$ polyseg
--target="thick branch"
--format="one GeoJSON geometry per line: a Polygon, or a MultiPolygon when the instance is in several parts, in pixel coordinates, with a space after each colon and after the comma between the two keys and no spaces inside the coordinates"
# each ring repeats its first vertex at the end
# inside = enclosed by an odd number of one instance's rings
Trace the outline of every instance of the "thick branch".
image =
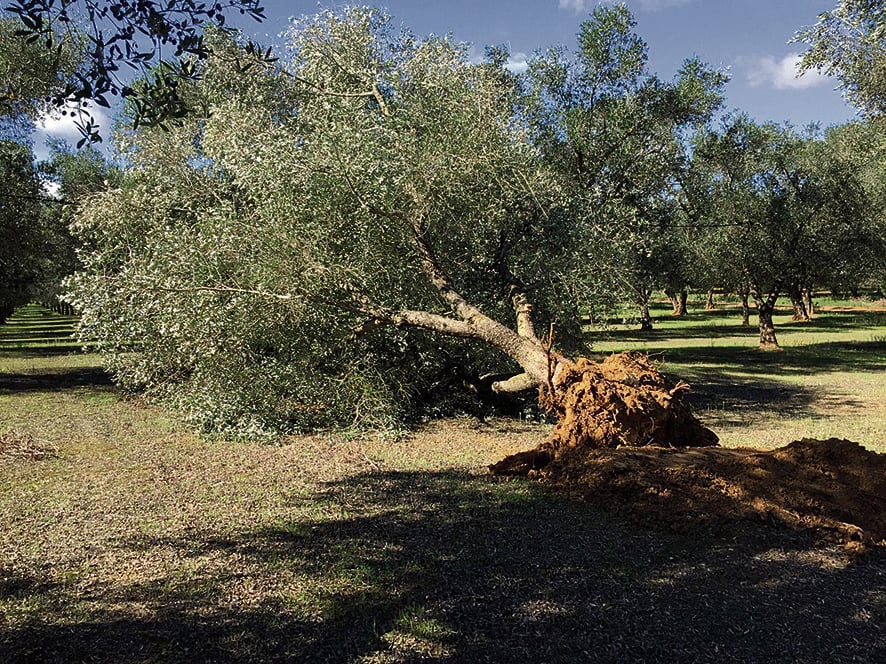
{"type": "Polygon", "coordinates": [[[420,256],[422,268],[437,291],[453,312],[463,320],[469,321],[475,318],[487,318],[479,309],[465,300],[454,288],[449,278],[441,268],[420,226],[415,221],[412,225],[414,239],[420,256]]]}
{"type": "Polygon", "coordinates": [[[506,380],[493,382],[491,387],[492,391],[497,394],[515,393],[527,390],[538,386],[541,383],[527,373],[522,373],[511,377],[506,380]]]}
{"type": "MultiPolygon", "coordinates": [[[[450,280],[440,266],[419,224],[414,221],[412,225],[414,237],[424,271],[442,298],[466,325],[471,333],[458,335],[472,337],[486,342],[503,352],[519,364],[526,374],[525,388],[545,383],[562,367],[572,363],[567,359],[557,355],[552,369],[550,363],[551,355],[535,335],[531,325],[531,306],[527,298],[516,298],[515,310],[518,314],[518,326],[522,326],[522,334],[511,329],[488,316],[465,300],[454,288],[450,280]]],[[[446,321],[453,321],[445,317],[438,317],[446,321]]],[[[418,323],[417,327],[428,327],[418,323]]],[[[512,391],[506,387],[502,387],[506,391],[512,391]]]]}
{"type": "Polygon", "coordinates": [[[507,253],[511,245],[506,240],[503,233],[500,240],[495,262],[495,268],[508,287],[508,295],[516,316],[517,333],[521,336],[531,339],[537,339],[532,316],[533,307],[526,293],[528,289],[524,283],[510,271],[507,261],[507,253]]]}

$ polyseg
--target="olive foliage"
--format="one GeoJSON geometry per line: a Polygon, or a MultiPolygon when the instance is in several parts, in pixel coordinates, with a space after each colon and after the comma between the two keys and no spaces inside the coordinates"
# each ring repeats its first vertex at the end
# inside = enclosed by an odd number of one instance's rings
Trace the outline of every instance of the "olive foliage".
{"type": "MultiPolygon", "coordinates": [[[[83,313],[81,334],[98,342],[120,382],[176,404],[207,431],[258,433],[346,423],[391,424],[466,382],[477,391],[508,392],[550,380],[551,343],[580,348],[578,310],[596,291],[612,230],[616,191],[598,206],[593,187],[577,187],[553,156],[561,129],[543,119],[558,86],[522,81],[505,71],[495,51],[486,63],[472,63],[467,46],[437,37],[422,39],[392,28],[389,18],[376,10],[327,11],[292,26],[287,58],[274,66],[257,57],[245,68],[249,55],[226,34],[209,34],[209,56],[200,63],[200,79],[180,89],[189,107],[201,110],[166,131],[144,126],[118,136],[121,155],[128,163],[121,185],[88,201],[73,227],[88,249],[81,254],[85,269],[69,281],[70,299],[83,313]]],[[[681,109],[693,106],[680,90],[709,91],[696,76],[684,76],[673,87],[637,72],[631,49],[604,49],[607,41],[628,39],[621,9],[599,10],[582,28],[579,59],[594,59],[608,92],[587,114],[579,103],[570,112],[570,131],[592,133],[609,119],[645,128],[619,158],[653,135],[672,151],[676,128],[686,123],[656,109],[668,98],[681,109]],[[659,133],[649,128],[659,115],[666,125],[659,133]]],[[[618,165],[645,183],[638,196],[661,196],[665,175],[640,172],[657,161],[618,165]]],[[[535,64],[538,69],[558,67],[556,58],[535,64]]]]}
{"type": "Polygon", "coordinates": [[[880,0],[839,0],[834,8],[821,14],[816,24],[799,32],[794,39],[809,45],[800,62],[802,70],[817,69],[838,78],[847,100],[869,116],[883,115],[886,110],[886,5],[880,0]]]}
{"type": "MultiPolygon", "coordinates": [[[[187,114],[189,110],[178,88],[180,82],[191,80],[199,75],[198,63],[209,55],[202,31],[206,25],[225,30],[227,14],[234,12],[259,20],[264,20],[264,10],[259,0],[215,0],[204,2],[192,0],[119,0],[115,2],[100,0],[11,0],[5,9],[14,28],[12,34],[20,44],[43,60],[58,60],[72,49],[79,54],[76,68],[57,86],[43,95],[53,107],[74,116],[83,137],[78,147],[90,142],[101,142],[99,128],[88,107],[92,103],[108,108],[115,96],[127,100],[133,122],[163,125],[187,114]],[[141,77],[135,84],[132,77],[141,77]]],[[[248,44],[250,54],[269,60],[271,54],[261,52],[255,44],[248,44]]]]}
{"type": "Polygon", "coordinates": [[[778,345],[770,316],[778,297],[792,288],[807,290],[814,287],[835,286],[870,266],[876,235],[872,224],[870,198],[856,167],[821,136],[799,134],[788,126],[755,123],[746,116],[738,116],[718,131],[699,135],[694,151],[696,178],[687,190],[701,220],[708,222],[698,245],[697,260],[709,270],[718,270],[724,281],[738,290],[746,290],[755,298],[760,319],[761,346],[778,345]]]}
{"type": "MultiPolygon", "coordinates": [[[[648,46],[634,31],[635,21],[624,5],[596,8],[579,33],[579,50],[572,57],[561,49],[553,49],[531,61],[523,103],[533,131],[533,139],[558,177],[569,205],[568,218],[585,220],[581,226],[594,231],[583,242],[596,264],[597,286],[588,296],[597,303],[630,300],[645,308],[652,288],[685,285],[685,277],[681,272],[681,227],[687,224],[680,201],[683,195],[681,185],[689,165],[688,150],[691,137],[706,126],[723,102],[723,88],[729,77],[694,58],[686,60],[673,81],[664,81],[647,69],[648,46]]],[[[571,283],[587,283],[585,261],[574,261],[571,283]]]]}

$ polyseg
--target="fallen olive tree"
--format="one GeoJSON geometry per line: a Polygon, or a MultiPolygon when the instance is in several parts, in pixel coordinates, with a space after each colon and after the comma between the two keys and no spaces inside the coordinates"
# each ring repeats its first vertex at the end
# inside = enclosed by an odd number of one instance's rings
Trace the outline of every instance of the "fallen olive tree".
{"type": "MultiPolygon", "coordinates": [[[[400,417],[406,404],[426,399],[446,376],[460,375],[477,390],[499,395],[540,389],[542,406],[559,416],[558,445],[712,444],[717,440],[682,406],[683,385],[671,386],[643,360],[627,357],[619,368],[582,359],[578,312],[601,287],[614,291],[603,267],[615,241],[631,241],[618,230],[629,210],[612,204],[595,211],[559,169],[550,167],[527,114],[517,111],[524,86],[495,57],[480,65],[469,62],[465,47],[437,37],[421,40],[392,31],[385,16],[370,10],[349,10],[342,14],[325,13],[292,28],[290,60],[273,67],[254,61],[225,36],[216,36],[199,81],[183,92],[191,106],[206,111],[164,131],[143,126],[116,139],[128,164],[123,185],[89,201],[74,227],[84,243],[84,270],[69,281],[70,300],[83,314],[81,334],[96,340],[119,381],[176,405],[208,431],[251,433],[352,422],[378,424],[400,417]]],[[[692,87],[654,81],[634,102],[692,87]]],[[[591,22],[582,29],[603,44],[607,31],[625,27],[591,22]]],[[[596,53],[585,74],[610,77],[596,53]]],[[[633,103],[629,100],[611,107],[620,114],[633,103]]]]}

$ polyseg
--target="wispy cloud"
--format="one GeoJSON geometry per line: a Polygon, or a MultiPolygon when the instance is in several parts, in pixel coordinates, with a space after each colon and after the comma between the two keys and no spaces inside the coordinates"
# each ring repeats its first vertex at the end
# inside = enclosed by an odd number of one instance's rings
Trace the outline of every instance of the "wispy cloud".
{"type": "MultiPolygon", "coordinates": [[[[693,0],[630,0],[626,3],[630,6],[635,4],[640,10],[650,12],[658,11],[669,8],[688,4],[693,0]]],[[[589,12],[595,5],[599,4],[600,0],[559,0],[559,8],[575,12],[577,14],[589,12]]],[[[615,0],[608,0],[612,2],[615,0]]]]}
{"type": "Polygon", "coordinates": [[[798,53],[791,53],[780,59],[770,56],[750,58],[739,58],[738,64],[747,68],[747,79],[750,85],[756,87],[767,85],[779,90],[796,90],[814,87],[828,83],[828,78],[815,71],[810,71],[798,77],[798,67],[801,57],[798,53]]]}

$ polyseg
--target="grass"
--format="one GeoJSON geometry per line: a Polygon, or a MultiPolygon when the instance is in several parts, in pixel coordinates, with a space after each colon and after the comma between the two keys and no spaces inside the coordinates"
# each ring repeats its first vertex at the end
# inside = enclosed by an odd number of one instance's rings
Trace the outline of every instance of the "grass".
{"type": "MultiPolygon", "coordinates": [[[[876,552],[861,560],[849,560],[842,551],[797,534],[765,527],[679,532],[632,524],[605,510],[556,498],[529,481],[500,481],[484,474],[485,465],[542,440],[546,428],[502,420],[481,424],[465,419],[436,423],[396,442],[370,437],[304,436],[277,446],[203,440],[190,434],[174,417],[114,391],[92,354],[44,355],[27,348],[0,350],[0,431],[48,447],[54,454],[38,457],[0,455],[0,662],[388,662],[761,661],[879,661],[886,648],[885,560],[876,552]]],[[[842,362],[860,360],[848,347],[810,375],[874,373],[883,369],[872,359],[850,371],[842,362]]],[[[756,373],[736,365],[727,370],[778,381],[795,377],[785,351],[756,373]]],[[[694,364],[687,354],[680,368],[701,370],[712,357],[694,364]]],[[[628,342],[616,331],[606,343],[628,342]]]]}
{"type": "Polygon", "coordinates": [[[19,309],[13,317],[4,325],[0,325],[0,359],[11,357],[36,356],[41,357],[60,354],[65,355],[79,351],[84,346],[73,337],[73,329],[78,319],[74,316],[63,316],[35,304],[30,304],[19,309]]]}
{"type": "Polygon", "coordinates": [[[672,318],[664,304],[655,308],[655,330],[644,334],[630,326],[616,326],[589,334],[594,352],[602,354],[622,350],[642,350],[660,358],[664,371],[689,382],[693,389],[690,399],[699,415],[718,433],[724,446],[747,446],[771,449],[802,437],[825,438],[848,438],[878,452],[886,452],[886,309],[859,309],[856,303],[834,302],[807,324],[791,322],[789,311],[779,310],[774,321],[782,352],[759,352],[756,327],[742,327],[737,306],[722,307],[710,312],[693,308],[686,318],[672,318]]]}

